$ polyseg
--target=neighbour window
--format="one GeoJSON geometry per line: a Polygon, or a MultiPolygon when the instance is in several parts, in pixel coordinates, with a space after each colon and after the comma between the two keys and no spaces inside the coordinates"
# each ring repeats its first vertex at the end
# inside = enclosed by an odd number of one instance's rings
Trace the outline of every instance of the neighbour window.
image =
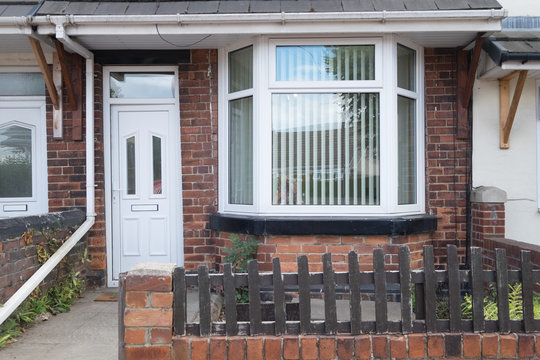
{"type": "Polygon", "coordinates": [[[420,213],[424,211],[419,189],[419,143],[422,139],[419,135],[418,86],[419,62],[417,49],[381,39],[344,41],[340,40],[270,40],[255,45],[230,51],[226,56],[228,74],[227,81],[228,126],[225,134],[228,146],[225,156],[228,162],[227,181],[227,196],[221,198],[220,212],[231,212],[285,215],[289,214],[308,215],[357,215],[391,213],[420,213]],[[391,59],[383,59],[383,54],[394,54],[391,59]],[[230,205],[247,205],[241,208],[230,205]],[[258,186],[254,189],[254,177],[258,186]],[[391,64],[393,68],[382,68],[391,64]]]}
{"type": "Polygon", "coordinates": [[[47,190],[45,112],[45,87],[43,78],[40,73],[24,72],[2,72],[0,78],[0,100],[0,218],[43,213],[47,211],[47,190]]]}

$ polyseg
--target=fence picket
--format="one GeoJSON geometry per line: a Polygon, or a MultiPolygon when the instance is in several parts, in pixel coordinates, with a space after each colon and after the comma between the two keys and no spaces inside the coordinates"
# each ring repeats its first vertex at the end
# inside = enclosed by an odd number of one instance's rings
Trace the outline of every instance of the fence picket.
{"type": "Polygon", "coordinates": [[[424,272],[424,294],[426,332],[437,332],[436,313],[436,290],[437,284],[435,276],[434,260],[433,249],[433,245],[424,245],[423,248],[424,272]]]}
{"type": "Polygon", "coordinates": [[[402,333],[408,333],[412,332],[412,307],[411,284],[410,259],[410,251],[408,246],[400,246],[399,251],[399,259],[400,281],[401,307],[402,333]]]}
{"type": "Polygon", "coordinates": [[[236,298],[236,288],[234,276],[232,273],[232,265],[228,263],[224,265],[223,278],[224,294],[225,306],[226,334],[229,336],[233,336],[237,334],[237,321],[236,298]]]}
{"type": "Polygon", "coordinates": [[[461,331],[461,296],[458,258],[457,251],[457,246],[450,244],[447,247],[447,260],[448,282],[448,300],[449,312],[450,332],[457,332],[461,331]]]}
{"type": "Polygon", "coordinates": [[[298,276],[299,298],[300,333],[304,334],[309,334],[311,331],[311,307],[309,275],[308,262],[307,256],[303,255],[297,258],[298,268],[298,276]]]}
{"type": "Polygon", "coordinates": [[[349,270],[349,278],[350,300],[350,310],[351,332],[352,335],[358,335],[362,332],[361,323],[361,301],[359,269],[358,255],[356,251],[350,251],[348,256],[349,270]]]}
{"type": "Polygon", "coordinates": [[[285,333],[286,327],[286,323],[285,302],[283,280],[282,281],[280,261],[279,258],[274,258],[272,263],[273,273],[273,280],[274,302],[275,328],[275,336],[280,335],[285,333]]]}
{"type": "Polygon", "coordinates": [[[210,284],[207,266],[199,266],[198,271],[199,298],[199,304],[200,326],[199,328],[200,336],[206,336],[210,335],[211,329],[211,319],[210,284]]]}
{"type": "Polygon", "coordinates": [[[336,306],[335,285],[334,271],[333,271],[331,255],[330,253],[327,253],[322,256],[323,268],[323,272],[325,316],[325,334],[335,334],[337,331],[337,311],[336,306]]]}
{"type": "Polygon", "coordinates": [[[182,267],[176,267],[173,274],[174,278],[173,289],[173,301],[175,310],[173,320],[173,327],[175,334],[180,335],[185,334],[185,329],[187,310],[186,300],[187,294],[186,288],[185,273],[185,269],[182,267]]]}
{"type": "Polygon", "coordinates": [[[387,306],[387,294],[386,279],[384,257],[383,249],[378,248],[373,250],[373,259],[375,290],[375,295],[376,329],[377,333],[383,333],[388,331],[387,306]]]}
{"type": "Polygon", "coordinates": [[[536,331],[535,326],[534,314],[533,301],[533,277],[532,270],[531,255],[530,251],[521,250],[521,259],[522,291],[523,311],[523,315],[524,331],[529,332],[536,331]]]}
{"type": "Polygon", "coordinates": [[[509,332],[510,330],[509,308],[508,287],[508,278],[506,254],[505,249],[500,249],[495,249],[496,257],[496,275],[497,279],[496,283],[497,291],[498,317],[499,332],[509,332]]]}
{"type": "Polygon", "coordinates": [[[484,331],[484,315],[483,302],[484,296],[483,281],[482,258],[481,248],[477,247],[471,247],[471,281],[472,303],[473,331],[476,332],[484,331]]]}
{"type": "Polygon", "coordinates": [[[254,335],[261,334],[262,328],[262,322],[260,300],[260,282],[258,270],[258,264],[257,260],[249,260],[248,263],[248,280],[249,286],[248,290],[249,294],[249,305],[250,327],[250,335],[254,335]]]}

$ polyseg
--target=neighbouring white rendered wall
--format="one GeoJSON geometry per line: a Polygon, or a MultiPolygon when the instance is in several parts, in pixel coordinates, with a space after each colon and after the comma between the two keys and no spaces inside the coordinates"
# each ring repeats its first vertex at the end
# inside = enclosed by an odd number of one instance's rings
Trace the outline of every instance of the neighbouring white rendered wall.
{"type": "Polygon", "coordinates": [[[540,16],[540,0],[497,0],[503,7],[509,11],[509,16],[540,16]]]}
{"type": "MultiPolygon", "coordinates": [[[[499,147],[499,82],[491,80],[480,80],[476,79],[474,91],[473,122],[473,186],[495,186],[507,192],[508,198],[506,205],[506,238],[540,245],[540,215],[538,211],[537,192],[537,155],[536,102],[536,79],[527,79],[510,136],[510,149],[502,151],[499,147]]],[[[511,96],[515,87],[515,78],[510,84],[511,96]]]]}

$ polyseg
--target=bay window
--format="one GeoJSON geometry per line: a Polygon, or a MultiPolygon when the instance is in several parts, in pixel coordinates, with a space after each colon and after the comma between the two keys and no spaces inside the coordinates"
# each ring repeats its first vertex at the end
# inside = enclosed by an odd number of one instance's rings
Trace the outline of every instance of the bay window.
{"type": "Polygon", "coordinates": [[[222,66],[220,109],[220,213],[278,216],[358,216],[404,214],[419,214],[424,212],[423,186],[423,141],[421,48],[387,37],[371,39],[283,39],[261,38],[246,46],[223,50],[220,57],[222,66]]]}

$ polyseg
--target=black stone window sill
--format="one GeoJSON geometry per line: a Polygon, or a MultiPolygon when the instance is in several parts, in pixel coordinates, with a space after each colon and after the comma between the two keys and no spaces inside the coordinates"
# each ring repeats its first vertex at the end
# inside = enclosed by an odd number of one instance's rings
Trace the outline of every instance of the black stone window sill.
{"type": "Polygon", "coordinates": [[[394,217],[367,217],[363,218],[349,217],[281,217],[245,216],[222,214],[215,213],[210,217],[210,228],[214,230],[235,233],[255,235],[391,235],[405,235],[431,232],[437,229],[437,217],[429,215],[417,215],[394,217]]]}

